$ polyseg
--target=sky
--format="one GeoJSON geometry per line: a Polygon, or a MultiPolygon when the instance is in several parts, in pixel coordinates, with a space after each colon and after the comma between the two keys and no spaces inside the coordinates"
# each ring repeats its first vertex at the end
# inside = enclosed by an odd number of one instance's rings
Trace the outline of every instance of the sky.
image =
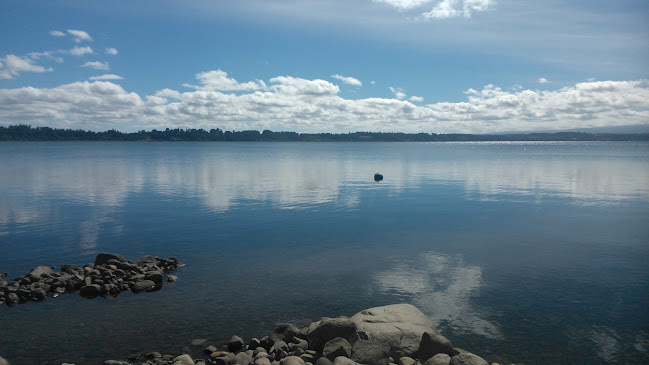
{"type": "Polygon", "coordinates": [[[116,1],[5,0],[0,3],[0,126],[20,124],[101,131],[111,129],[126,131],[185,128],[345,133],[359,131],[450,133],[492,133],[572,130],[634,126],[649,129],[649,3],[645,0],[536,1],[506,0],[164,0],[116,1]]]}

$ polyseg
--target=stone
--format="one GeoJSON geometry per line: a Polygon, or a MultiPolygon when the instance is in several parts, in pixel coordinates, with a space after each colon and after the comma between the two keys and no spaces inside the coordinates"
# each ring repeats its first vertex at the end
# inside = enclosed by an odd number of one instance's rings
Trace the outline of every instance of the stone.
{"type": "Polygon", "coordinates": [[[269,335],[270,339],[274,342],[281,340],[287,343],[292,342],[294,336],[300,333],[300,329],[293,325],[288,323],[282,323],[277,326],[274,331],[269,335]]]}
{"type": "Polygon", "coordinates": [[[249,365],[252,360],[252,358],[245,352],[239,352],[238,354],[234,355],[234,360],[233,365],[249,365]]]}
{"type": "Polygon", "coordinates": [[[333,362],[327,358],[321,357],[316,361],[314,365],[333,365],[333,362]]]}
{"type": "Polygon", "coordinates": [[[344,317],[339,317],[337,318],[324,318],[321,320],[311,324],[307,333],[307,339],[309,344],[309,348],[317,351],[321,351],[327,342],[337,337],[343,338],[351,342],[356,340],[356,325],[350,318],[344,317]]]}
{"type": "Polygon", "coordinates": [[[342,356],[339,356],[335,358],[333,362],[333,365],[358,365],[357,363],[350,359],[346,357],[342,356]]]}
{"type": "Polygon", "coordinates": [[[286,351],[288,350],[288,346],[287,343],[281,340],[277,341],[276,341],[270,349],[270,353],[273,353],[277,351],[282,350],[286,351]]]}
{"type": "Polygon", "coordinates": [[[138,293],[144,291],[151,291],[155,289],[156,285],[153,281],[147,280],[142,280],[135,283],[134,284],[131,288],[131,289],[134,293],[138,293]]]}
{"type": "Polygon", "coordinates": [[[434,356],[430,358],[426,361],[424,365],[449,365],[452,357],[447,354],[443,353],[439,353],[434,356]]]}
{"type": "Polygon", "coordinates": [[[266,357],[262,357],[254,360],[254,365],[271,365],[271,361],[266,357]]]}
{"type": "Polygon", "coordinates": [[[418,309],[412,305],[403,303],[367,309],[360,312],[351,317],[351,321],[355,324],[358,330],[368,332],[371,339],[381,338],[386,340],[385,343],[390,345],[390,355],[394,358],[400,358],[405,356],[415,358],[424,332],[432,334],[439,334],[430,319],[418,309]]]}
{"type": "Polygon", "coordinates": [[[95,284],[90,284],[92,285],[87,285],[81,288],[80,291],[80,296],[84,297],[85,298],[94,298],[99,295],[101,289],[99,285],[95,284]]]}
{"type": "Polygon", "coordinates": [[[204,354],[209,355],[210,355],[218,350],[215,346],[211,345],[208,345],[203,351],[204,354]]]}
{"type": "Polygon", "coordinates": [[[176,357],[172,359],[172,365],[195,365],[195,363],[191,356],[187,354],[183,354],[176,357]]]}
{"type": "Polygon", "coordinates": [[[442,353],[452,356],[454,355],[453,348],[449,340],[445,337],[439,334],[424,332],[422,336],[417,354],[417,358],[424,360],[428,359],[432,357],[437,354],[442,353]]]}
{"type": "Polygon", "coordinates": [[[207,343],[207,339],[201,338],[196,338],[198,339],[194,339],[189,343],[193,346],[198,346],[203,345],[206,341],[207,343]]]}
{"type": "Polygon", "coordinates": [[[417,361],[412,358],[408,357],[403,357],[398,360],[397,365],[416,365],[417,363],[417,361]]]}
{"type": "Polygon", "coordinates": [[[33,281],[41,279],[42,276],[45,275],[49,277],[53,275],[55,273],[53,269],[51,267],[43,266],[38,266],[29,271],[30,272],[26,275],[33,281]]]}
{"type": "Polygon", "coordinates": [[[387,338],[373,338],[368,340],[359,340],[354,343],[352,347],[352,359],[357,362],[363,364],[384,365],[388,365],[390,362],[390,350],[393,346],[397,346],[395,340],[387,338]],[[395,342],[395,343],[391,343],[390,341],[395,342]]]}
{"type": "Polygon", "coordinates": [[[243,341],[240,337],[235,335],[231,337],[227,344],[228,351],[233,352],[237,352],[242,350],[244,346],[244,342],[243,341]]]}
{"type": "Polygon", "coordinates": [[[299,349],[308,350],[308,343],[307,341],[297,337],[294,337],[292,342],[289,346],[289,348],[295,349],[299,349]]]}
{"type": "Polygon", "coordinates": [[[17,294],[15,293],[8,293],[10,294],[6,294],[6,304],[10,306],[17,304],[19,302],[19,298],[17,294]]]}
{"type": "Polygon", "coordinates": [[[93,266],[107,264],[109,260],[115,260],[119,262],[123,262],[127,261],[125,257],[121,255],[103,252],[97,255],[93,266]]]}
{"type": "Polygon", "coordinates": [[[163,277],[161,272],[159,271],[151,271],[146,274],[144,278],[145,280],[149,280],[153,281],[156,285],[162,284],[163,277]]]}
{"type": "Polygon", "coordinates": [[[0,365],[10,365],[9,361],[5,359],[0,356],[0,365]]]}
{"type": "Polygon", "coordinates": [[[466,353],[461,353],[452,357],[449,365],[489,365],[484,359],[476,355],[471,353],[465,352],[466,353]]]}
{"type": "Polygon", "coordinates": [[[333,360],[339,356],[351,357],[352,345],[345,339],[340,337],[336,337],[325,344],[323,348],[322,355],[328,359],[333,360]]]}
{"type": "Polygon", "coordinates": [[[130,365],[130,363],[126,361],[114,360],[107,360],[103,362],[103,365],[130,365]]]}
{"type": "Polygon", "coordinates": [[[256,338],[252,338],[249,342],[247,346],[247,348],[253,350],[253,351],[259,347],[260,347],[260,340],[256,338]]]}
{"type": "Polygon", "coordinates": [[[305,365],[305,363],[300,357],[294,356],[288,356],[284,358],[280,361],[280,364],[282,365],[305,365]]]}

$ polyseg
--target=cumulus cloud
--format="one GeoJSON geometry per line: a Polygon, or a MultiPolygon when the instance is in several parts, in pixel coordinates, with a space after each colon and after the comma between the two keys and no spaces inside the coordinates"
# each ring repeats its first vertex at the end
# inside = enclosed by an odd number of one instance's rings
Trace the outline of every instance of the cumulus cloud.
{"type": "Polygon", "coordinates": [[[547,82],[549,81],[545,78],[542,77],[538,79],[537,82],[541,84],[549,83],[547,82]]]}
{"type": "Polygon", "coordinates": [[[50,34],[51,35],[57,37],[64,37],[65,35],[66,34],[61,31],[57,30],[53,30],[49,32],[50,34]]]}
{"type": "Polygon", "coordinates": [[[90,77],[89,79],[92,80],[120,80],[124,79],[120,76],[113,74],[105,74],[103,75],[90,77]]]}
{"type": "MultiPolygon", "coordinates": [[[[465,91],[465,101],[419,105],[411,103],[416,99],[381,98],[347,99],[340,97],[338,85],[322,79],[306,79],[290,76],[278,76],[268,80],[268,85],[263,81],[238,82],[223,71],[218,70],[196,74],[200,85],[186,92],[165,88],[151,95],[140,95],[125,90],[120,86],[104,80],[118,80],[112,76],[96,76],[96,81],[62,85],[49,89],[27,87],[12,89],[0,89],[0,123],[17,123],[74,126],[81,128],[104,126],[109,129],[116,123],[134,123],[132,128],[199,128],[292,130],[302,132],[389,131],[452,133],[489,133],[505,131],[533,131],[644,124],[649,124],[649,80],[585,82],[555,90],[506,89],[493,85],[465,91]]],[[[396,88],[391,88],[396,98],[401,92],[406,97],[404,92],[396,88]]]]}
{"type": "Polygon", "coordinates": [[[223,91],[239,91],[256,90],[265,88],[266,86],[263,81],[258,80],[244,83],[240,83],[233,78],[228,77],[228,73],[219,69],[200,73],[195,75],[196,79],[200,82],[201,86],[196,86],[188,84],[184,84],[183,86],[199,90],[216,91],[216,90],[223,91]]]}
{"type": "Polygon", "coordinates": [[[86,32],[81,30],[76,30],[68,29],[67,32],[69,34],[73,37],[74,42],[79,43],[85,41],[91,41],[93,40],[91,36],[86,32]]]}
{"type": "Polygon", "coordinates": [[[108,62],[103,62],[103,63],[99,61],[90,61],[92,62],[87,62],[82,65],[81,67],[94,68],[92,69],[103,70],[109,70],[109,67],[108,62]]]}
{"type": "Polygon", "coordinates": [[[397,8],[401,10],[408,10],[413,9],[419,7],[424,4],[432,2],[434,0],[373,0],[373,2],[387,4],[397,8]]]}
{"type": "Polygon", "coordinates": [[[34,64],[32,59],[25,57],[21,57],[11,54],[7,55],[7,56],[0,58],[0,79],[11,79],[16,76],[23,72],[36,72],[34,73],[50,72],[54,70],[51,68],[46,68],[42,66],[34,64]]]}
{"type": "Polygon", "coordinates": [[[118,54],[118,50],[115,48],[106,48],[105,51],[106,54],[112,55],[116,55],[118,54]]]}
{"type": "Polygon", "coordinates": [[[87,54],[92,54],[94,53],[91,47],[87,46],[83,47],[75,47],[68,52],[73,55],[80,56],[87,54]]]}
{"type": "Polygon", "coordinates": [[[399,99],[400,100],[405,99],[407,96],[404,91],[400,88],[389,87],[390,91],[394,94],[395,98],[399,99]]]}
{"type": "Polygon", "coordinates": [[[464,16],[466,18],[470,18],[473,12],[485,11],[495,5],[495,0],[443,0],[435,5],[431,11],[421,14],[426,18],[433,18],[438,19],[451,18],[460,16],[464,16]]]}
{"type": "Polygon", "coordinates": [[[343,82],[344,83],[355,86],[362,86],[362,82],[356,78],[343,76],[337,74],[330,76],[343,82]]]}
{"type": "Polygon", "coordinates": [[[410,101],[415,102],[423,102],[424,98],[419,96],[411,96],[409,99],[410,101]]]}

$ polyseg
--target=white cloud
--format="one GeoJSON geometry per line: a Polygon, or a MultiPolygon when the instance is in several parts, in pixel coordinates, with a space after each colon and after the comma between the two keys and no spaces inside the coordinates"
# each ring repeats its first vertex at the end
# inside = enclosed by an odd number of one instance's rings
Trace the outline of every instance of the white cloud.
{"type": "Polygon", "coordinates": [[[113,74],[105,74],[103,75],[90,77],[89,79],[92,80],[120,80],[124,79],[120,76],[113,74]]]}
{"type": "Polygon", "coordinates": [[[419,7],[424,4],[432,2],[434,0],[373,0],[373,2],[380,3],[384,3],[392,6],[397,8],[401,10],[408,10],[413,9],[419,7]]]}
{"type": "Polygon", "coordinates": [[[545,78],[542,77],[538,79],[537,82],[541,84],[549,83],[547,82],[549,81],[545,78]]]}
{"type": "Polygon", "coordinates": [[[49,31],[50,35],[57,37],[64,37],[65,35],[66,34],[61,31],[55,30],[49,31]]]}
{"type": "Polygon", "coordinates": [[[106,54],[115,55],[119,54],[118,53],[118,50],[115,48],[106,48],[105,51],[106,54]]]}
{"type": "Polygon", "coordinates": [[[470,18],[473,12],[485,11],[495,5],[495,0],[443,0],[435,5],[431,11],[421,14],[426,18],[434,18],[439,19],[450,18],[459,16],[463,16],[466,18],[470,18]]]}
{"type": "Polygon", "coordinates": [[[265,88],[266,86],[263,81],[258,80],[245,83],[240,83],[233,78],[229,78],[227,72],[220,70],[212,70],[214,71],[202,72],[195,75],[196,79],[200,82],[202,86],[196,86],[188,84],[184,84],[183,86],[199,90],[218,91],[237,91],[256,90],[265,88]]]}
{"type": "Polygon", "coordinates": [[[91,41],[93,40],[91,36],[86,32],[81,30],[74,30],[68,29],[67,31],[73,38],[74,42],[79,43],[85,41],[91,41]]]}
{"type": "Polygon", "coordinates": [[[410,101],[415,102],[423,102],[424,98],[419,96],[411,96],[409,99],[410,101]]]}
{"type": "MultiPolygon", "coordinates": [[[[0,123],[15,123],[59,125],[87,128],[112,127],[117,123],[145,129],[170,127],[189,128],[255,129],[288,130],[303,132],[389,131],[452,133],[489,133],[507,131],[534,131],[642,124],[649,125],[649,80],[584,82],[556,90],[505,89],[492,85],[466,91],[466,100],[459,102],[443,102],[421,105],[395,98],[346,99],[339,96],[339,86],[325,80],[281,76],[270,78],[268,86],[261,80],[240,83],[219,70],[197,74],[202,86],[186,92],[166,88],[148,96],[126,91],[121,86],[105,81],[66,84],[49,89],[28,87],[13,89],[0,89],[0,123]]],[[[406,97],[402,90],[391,88],[397,97],[401,92],[406,97]]],[[[96,76],[97,80],[109,79],[113,76],[96,76]]]]}
{"type": "Polygon", "coordinates": [[[407,96],[404,91],[400,88],[389,87],[390,90],[394,95],[397,99],[401,100],[406,98],[407,96]]]}
{"type": "Polygon", "coordinates": [[[339,80],[347,84],[357,86],[362,86],[362,82],[356,78],[343,76],[336,74],[334,75],[331,76],[331,77],[339,80]]]}
{"type": "Polygon", "coordinates": [[[81,56],[85,54],[92,54],[94,53],[91,47],[87,46],[83,47],[75,47],[69,51],[70,54],[78,56],[81,56]]]}
{"type": "Polygon", "coordinates": [[[103,63],[99,61],[90,61],[92,62],[87,62],[82,65],[81,67],[94,68],[92,69],[103,70],[109,70],[109,67],[108,62],[103,62],[103,63]]]}
{"type": "Polygon", "coordinates": [[[11,79],[16,76],[21,72],[36,72],[34,73],[50,72],[54,70],[51,68],[46,68],[42,66],[34,64],[32,59],[20,57],[12,54],[10,54],[0,59],[3,62],[0,62],[0,79],[11,79]]]}

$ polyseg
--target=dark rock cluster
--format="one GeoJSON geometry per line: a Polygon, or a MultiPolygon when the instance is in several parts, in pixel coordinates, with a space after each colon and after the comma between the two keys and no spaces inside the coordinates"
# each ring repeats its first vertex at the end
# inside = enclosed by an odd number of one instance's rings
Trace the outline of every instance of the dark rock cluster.
{"type": "Polygon", "coordinates": [[[203,355],[194,359],[189,354],[173,355],[163,355],[157,352],[139,353],[132,354],[127,360],[107,360],[103,365],[124,365],[135,364],[158,365],[353,365],[357,364],[376,365],[489,365],[483,358],[461,349],[453,347],[449,341],[436,330],[429,319],[414,306],[405,304],[387,306],[367,309],[352,317],[324,318],[302,329],[290,324],[281,324],[270,334],[261,338],[253,338],[247,341],[235,335],[220,349],[213,345],[208,345],[204,348],[203,355]]]}
{"type": "Polygon", "coordinates": [[[124,256],[110,253],[100,253],[93,262],[80,267],[72,264],[62,264],[60,272],[56,272],[52,267],[42,266],[35,267],[24,276],[18,277],[12,281],[4,281],[5,272],[0,275],[0,304],[5,303],[9,306],[34,301],[38,302],[42,301],[47,297],[55,297],[59,295],[78,291],[82,297],[93,298],[98,296],[109,297],[115,297],[124,291],[131,291],[136,292],[160,290],[164,281],[171,282],[178,278],[174,276],[165,274],[183,265],[175,257],[165,258],[160,258],[156,256],[145,256],[134,261],[127,260],[124,256]]]}

